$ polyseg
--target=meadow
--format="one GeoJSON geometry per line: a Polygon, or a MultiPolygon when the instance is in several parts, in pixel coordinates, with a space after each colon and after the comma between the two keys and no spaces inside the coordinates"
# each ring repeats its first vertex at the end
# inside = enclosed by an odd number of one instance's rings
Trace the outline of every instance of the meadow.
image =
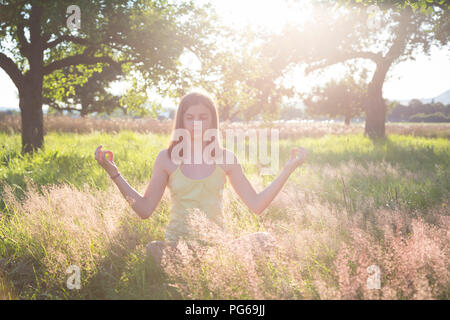
{"type": "MultiPolygon", "coordinates": [[[[143,133],[126,129],[110,132],[91,131],[87,132],[61,132],[49,130],[45,138],[45,148],[32,156],[20,156],[21,136],[13,130],[0,134],[0,298],[7,299],[450,299],[450,146],[448,138],[449,126],[435,132],[433,137],[401,132],[389,132],[386,140],[372,141],[360,132],[343,131],[336,135],[327,126],[318,134],[310,124],[307,131],[284,130],[280,142],[280,168],[288,160],[290,147],[301,146],[311,151],[308,160],[292,174],[282,191],[261,216],[255,216],[241,201],[227,181],[224,196],[224,214],[227,222],[226,233],[216,229],[199,213],[193,215],[192,220],[201,235],[217,244],[208,249],[191,250],[182,242],[178,250],[164,257],[163,269],[144,254],[147,242],[164,238],[164,230],[169,218],[170,197],[167,189],[157,209],[149,219],[141,220],[93,157],[97,145],[114,151],[115,161],[123,177],[142,195],[151,177],[153,163],[159,151],[168,146],[169,136],[163,129],[143,133]],[[249,248],[232,249],[229,245],[231,239],[256,231],[268,231],[277,239],[278,249],[271,253],[252,255],[249,248]],[[79,266],[81,271],[81,289],[67,289],[69,275],[66,271],[70,265],[79,266]],[[367,284],[368,278],[373,277],[371,265],[379,269],[381,288],[372,290],[367,284]]],[[[260,191],[276,177],[259,175],[260,166],[243,161],[244,171],[256,190],[260,191]]]]}

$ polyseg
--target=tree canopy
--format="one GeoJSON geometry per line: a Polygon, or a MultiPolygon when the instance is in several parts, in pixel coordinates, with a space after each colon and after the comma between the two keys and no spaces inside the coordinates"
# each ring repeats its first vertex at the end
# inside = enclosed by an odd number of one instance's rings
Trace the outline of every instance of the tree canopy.
{"type": "MultiPolygon", "coordinates": [[[[309,64],[306,71],[310,72],[350,60],[363,59],[371,61],[376,67],[369,83],[365,107],[366,118],[365,133],[372,137],[383,137],[385,133],[386,106],[382,94],[382,89],[388,72],[393,64],[412,58],[419,52],[428,53],[432,45],[441,46],[448,44],[448,34],[443,23],[448,13],[440,2],[433,1],[432,5],[422,10],[416,10],[416,6],[406,5],[406,1],[348,1],[342,0],[340,6],[330,9],[335,3],[331,1],[317,1],[317,18],[313,25],[308,26],[318,31],[313,35],[305,38],[305,44],[308,48],[309,64]],[[373,7],[368,11],[368,5],[379,5],[381,7],[373,7]]],[[[420,1],[417,6],[421,6],[420,1]]]]}
{"type": "Polygon", "coordinates": [[[22,139],[23,151],[28,152],[40,147],[43,142],[43,129],[42,104],[45,102],[65,109],[69,103],[80,103],[87,106],[84,111],[89,112],[97,109],[94,102],[99,96],[104,98],[104,109],[112,103],[133,106],[133,102],[141,101],[143,89],[154,86],[177,73],[180,64],[178,59],[184,50],[189,50],[202,57],[207,53],[211,44],[210,33],[214,33],[209,12],[211,6],[196,7],[193,1],[173,2],[162,0],[134,0],[126,1],[110,0],[46,1],[0,0],[0,67],[7,73],[18,89],[22,122],[22,139]],[[134,78],[136,86],[128,93],[129,99],[115,101],[103,91],[107,83],[121,77],[134,78]],[[69,7],[74,5],[78,6],[80,15],[80,28],[74,30],[69,27],[72,16],[69,7]],[[83,88],[90,79],[89,88],[83,88]]]}

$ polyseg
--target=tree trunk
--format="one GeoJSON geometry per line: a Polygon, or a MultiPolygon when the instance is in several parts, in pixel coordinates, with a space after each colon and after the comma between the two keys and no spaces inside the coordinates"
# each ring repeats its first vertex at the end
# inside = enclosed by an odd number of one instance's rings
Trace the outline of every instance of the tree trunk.
{"type": "Polygon", "coordinates": [[[375,92],[369,88],[368,97],[365,110],[366,114],[365,129],[365,133],[371,138],[385,138],[385,126],[386,106],[381,94],[377,92],[375,92]]]}
{"type": "Polygon", "coordinates": [[[84,105],[83,105],[81,110],[80,111],[80,117],[84,119],[87,116],[88,112],[88,107],[84,105]]]}
{"type": "Polygon", "coordinates": [[[391,47],[388,52],[383,58],[376,61],[376,69],[368,88],[368,95],[365,107],[366,107],[366,112],[365,133],[372,138],[385,138],[386,105],[382,95],[382,90],[386,75],[393,62],[404,52],[408,39],[409,31],[412,25],[411,8],[408,7],[407,9],[402,11],[401,15],[402,15],[396,37],[391,47]]]}
{"type": "Polygon", "coordinates": [[[348,116],[346,116],[345,119],[345,125],[347,125],[347,127],[350,123],[350,119],[352,119],[348,116]]]}
{"type": "Polygon", "coordinates": [[[371,139],[376,138],[385,138],[385,129],[386,107],[382,94],[382,89],[386,74],[391,63],[378,63],[373,77],[368,87],[368,94],[365,106],[366,119],[365,120],[365,132],[371,139]]]}
{"type": "MultiPolygon", "coordinates": [[[[35,98],[37,93],[32,91],[38,91],[30,85],[27,91],[19,93],[22,125],[22,154],[27,153],[32,153],[43,146],[43,113],[41,100],[35,98]]],[[[39,94],[41,94],[40,90],[39,94]]]]}
{"type": "Polygon", "coordinates": [[[33,5],[30,18],[30,39],[28,60],[31,68],[26,72],[24,79],[24,84],[19,91],[19,94],[22,124],[22,153],[32,153],[43,146],[44,137],[43,126],[43,112],[42,108],[43,102],[43,97],[42,93],[43,85],[43,60],[44,42],[41,36],[41,29],[40,24],[42,9],[37,5],[33,5]]]}

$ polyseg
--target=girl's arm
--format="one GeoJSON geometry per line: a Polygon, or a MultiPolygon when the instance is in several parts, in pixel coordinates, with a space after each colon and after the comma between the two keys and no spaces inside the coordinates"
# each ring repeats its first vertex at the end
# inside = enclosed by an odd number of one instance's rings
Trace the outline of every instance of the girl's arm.
{"type": "MultiPolygon", "coordinates": [[[[230,165],[231,168],[228,173],[228,176],[233,187],[236,192],[251,211],[258,215],[260,215],[264,210],[272,201],[279,192],[287,180],[290,175],[298,166],[304,162],[304,158],[291,157],[281,172],[272,183],[259,193],[257,193],[245,175],[239,162],[233,153],[234,163],[230,165]]],[[[307,150],[301,148],[305,151],[307,150]]]]}
{"type": "MultiPolygon", "coordinates": [[[[125,179],[121,176],[113,179],[114,182],[118,187],[122,194],[129,203],[134,211],[143,219],[149,218],[154,211],[161,199],[168,181],[168,176],[163,167],[165,155],[165,149],[158,154],[155,162],[151,179],[143,196],[130,186],[125,179]]],[[[114,169],[113,166],[104,166],[108,168],[107,173],[112,176],[119,171],[114,169]]],[[[110,160],[105,159],[104,155],[99,159],[101,162],[110,160]]]]}

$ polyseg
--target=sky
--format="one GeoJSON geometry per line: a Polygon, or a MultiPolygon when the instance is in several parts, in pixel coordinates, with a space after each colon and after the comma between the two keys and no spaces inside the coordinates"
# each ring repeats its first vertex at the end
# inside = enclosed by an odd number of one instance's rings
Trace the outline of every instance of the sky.
{"type": "MultiPolygon", "coordinates": [[[[383,88],[383,96],[390,100],[409,100],[415,98],[432,98],[450,89],[450,54],[449,49],[441,49],[433,48],[430,55],[418,54],[415,59],[403,62],[391,67],[383,88]]],[[[213,3],[217,9],[217,11],[225,22],[237,28],[241,28],[248,24],[253,26],[266,27],[272,30],[281,29],[284,23],[301,19],[307,19],[309,12],[308,1],[285,0],[286,2],[278,0],[198,0],[199,4],[207,2],[213,3]]],[[[0,68],[0,82],[1,94],[0,107],[18,108],[17,89],[4,71],[0,68]]],[[[302,73],[298,72],[290,75],[297,87],[304,89],[310,87],[314,82],[309,78],[305,78],[302,73]]],[[[164,106],[175,107],[169,99],[160,98],[164,106]]],[[[117,91],[125,86],[122,84],[117,84],[112,88],[117,91]]]]}

